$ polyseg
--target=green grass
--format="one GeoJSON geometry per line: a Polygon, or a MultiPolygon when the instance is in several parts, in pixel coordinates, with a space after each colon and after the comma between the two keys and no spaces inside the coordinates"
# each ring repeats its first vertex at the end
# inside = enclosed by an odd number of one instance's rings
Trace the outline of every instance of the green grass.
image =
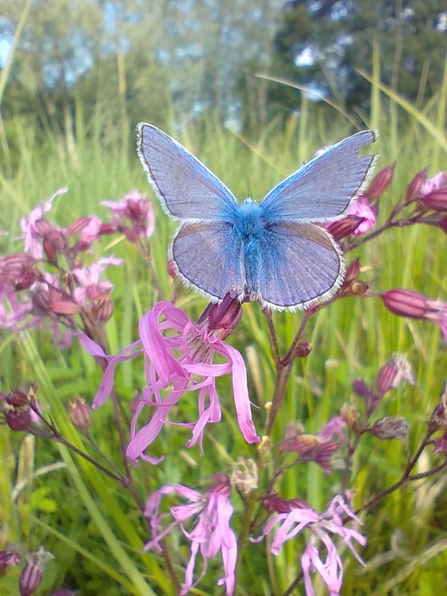
{"type": "MultiPolygon", "coordinates": [[[[78,586],[82,596],[101,594],[175,594],[157,554],[141,552],[149,533],[125,491],[56,444],[27,438],[0,428],[1,494],[1,548],[4,542],[23,542],[34,551],[41,543],[57,557],[46,569],[40,595],[48,594],[59,586],[78,586]],[[11,501],[15,485],[24,479],[26,488],[11,501]]],[[[400,415],[410,420],[411,434],[407,445],[364,438],[355,460],[351,484],[356,505],[395,482],[425,430],[424,424],[443,390],[447,365],[446,346],[435,325],[392,316],[377,299],[349,298],[319,312],[305,334],[313,349],[309,357],[296,363],[273,438],[290,420],[302,420],[308,432],[317,432],[328,418],[339,413],[341,405],[352,400],[351,380],[360,376],[372,384],[379,368],[397,351],[407,353],[418,379],[415,388],[405,384],[381,403],[378,415],[400,415]]],[[[113,130],[107,133],[100,120],[84,123],[81,105],[76,108],[77,137],[74,149],[56,145],[49,133],[42,145],[32,124],[17,119],[8,123],[8,135],[18,156],[13,177],[0,173],[1,202],[0,229],[12,232],[3,241],[3,255],[18,249],[19,218],[61,186],[69,186],[69,193],[57,199],[48,219],[61,226],[82,215],[106,215],[100,200],[118,199],[134,188],[151,193],[133,147],[113,130]]],[[[395,492],[364,517],[368,546],[362,552],[367,565],[364,569],[347,556],[343,594],[440,594],[445,581],[447,516],[444,478],[436,476],[395,492]]],[[[351,124],[342,116],[303,101],[301,119],[290,119],[285,132],[274,122],[254,144],[208,120],[201,132],[192,124],[180,134],[170,131],[202,160],[240,197],[262,198],[271,187],[294,170],[318,148],[351,134],[351,124]]],[[[403,193],[416,172],[428,165],[431,175],[446,167],[445,124],[446,83],[437,98],[418,111],[381,87],[377,69],[372,78],[373,108],[363,126],[374,126],[382,135],[373,150],[380,155],[378,169],[396,160],[395,179],[381,199],[382,218],[403,193]]],[[[0,349],[1,390],[7,391],[37,380],[40,400],[47,405],[62,434],[81,449],[84,441],[70,424],[66,413],[67,401],[81,395],[91,402],[102,377],[98,366],[73,343],[70,349],[57,351],[49,331],[12,337],[3,331],[0,349]]],[[[364,279],[377,291],[404,286],[447,301],[445,270],[445,235],[439,230],[422,226],[388,232],[348,258],[360,256],[364,279]]],[[[186,450],[187,432],[168,426],[155,446],[167,459],[156,468],[142,462],[135,472],[137,489],[143,498],[162,484],[181,482],[195,488],[204,485],[212,472],[230,472],[230,462],[241,456],[256,458],[256,448],[245,444],[235,426],[230,381],[224,378],[219,386],[225,408],[224,420],[205,437],[205,457],[196,448],[186,450]]],[[[103,251],[125,258],[126,266],[107,271],[114,284],[115,314],[106,329],[112,354],[136,340],[138,318],[154,304],[156,293],[146,266],[133,247],[121,242],[103,251]]],[[[265,320],[257,304],[244,305],[244,319],[228,341],[242,352],[248,368],[251,400],[261,406],[254,414],[260,435],[265,421],[264,405],[271,399],[275,379],[265,320]]],[[[317,508],[323,508],[340,486],[341,476],[336,472],[327,477],[311,463],[285,476],[280,488],[283,498],[306,498],[317,508]]],[[[166,268],[166,249],[175,227],[154,199],[156,229],[152,242],[155,269],[167,297],[173,286],[166,268]]],[[[266,582],[264,545],[249,545],[245,554],[240,594],[272,594],[266,582]]],[[[120,465],[111,405],[107,404],[94,414],[93,434],[103,450],[120,465]]],[[[289,543],[272,564],[277,593],[281,595],[299,571],[296,544],[289,543]]],[[[125,403],[145,384],[141,362],[119,365],[116,386],[125,403]]],[[[282,351],[289,345],[299,324],[300,314],[277,313],[274,318],[282,351]]],[[[207,302],[184,288],[177,303],[194,319],[207,302]]],[[[12,569],[0,581],[1,594],[15,594],[19,570],[12,569]]],[[[215,593],[213,578],[220,576],[210,572],[199,586],[198,594],[215,593]]],[[[436,464],[429,451],[419,463],[419,473],[436,464]]],[[[183,566],[188,553],[182,547],[177,564],[183,566]]],[[[243,507],[235,497],[235,509],[243,507]]]]}

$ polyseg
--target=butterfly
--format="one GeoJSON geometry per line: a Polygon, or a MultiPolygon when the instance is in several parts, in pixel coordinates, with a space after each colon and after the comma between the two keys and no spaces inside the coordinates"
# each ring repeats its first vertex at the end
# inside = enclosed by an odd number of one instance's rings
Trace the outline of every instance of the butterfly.
{"type": "Polygon", "coordinates": [[[344,260],[341,250],[329,233],[315,223],[340,220],[347,215],[354,196],[363,189],[374,164],[375,155],[359,156],[358,150],[376,140],[376,132],[368,130],[353,135],[332,146],[274,187],[258,205],[250,197],[240,204],[228,188],[202,163],[180,144],[153,125],[142,123],[137,126],[137,151],[148,178],[168,215],[181,222],[168,252],[181,281],[217,303],[230,292],[241,301],[258,300],[264,308],[279,310],[301,310],[331,298],[341,285],[345,274],[344,260]]]}

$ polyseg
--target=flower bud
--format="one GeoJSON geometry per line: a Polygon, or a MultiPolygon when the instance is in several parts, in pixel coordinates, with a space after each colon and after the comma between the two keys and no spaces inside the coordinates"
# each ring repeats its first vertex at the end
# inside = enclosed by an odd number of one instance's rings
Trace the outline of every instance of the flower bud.
{"type": "Polygon", "coordinates": [[[340,411],[340,416],[347,427],[351,429],[356,434],[360,433],[363,429],[363,425],[361,421],[360,415],[357,409],[353,405],[345,403],[342,407],[340,411]]]}
{"type": "Polygon", "coordinates": [[[19,564],[21,559],[20,554],[14,550],[10,550],[6,550],[0,551],[0,570],[5,569],[10,566],[15,566],[19,564]]]}
{"type": "Polygon", "coordinates": [[[208,329],[213,332],[213,336],[216,336],[223,340],[227,337],[235,330],[241,319],[243,314],[241,304],[237,298],[228,292],[220,304],[210,304],[202,314],[197,325],[202,326],[207,322],[208,329]]]}
{"type": "Polygon", "coordinates": [[[328,225],[326,229],[329,234],[333,237],[335,241],[338,241],[353,234],[357,229],[361,225],[365,218],[363,217],[359,217],[356,215],[348,215],[348,216],[338,221],[332,222],[328,225]]]}
{"type": "Polygon", "coordinates": [[[369,284],[363,281],[357,280],[351,283],[351,291],[353,295],[359,296],[365,294],[369,288],[369,284]]]}
{"type": "Polygon", "coordinates": [[[48,561],[54,558],[52,554],[44,550],[41,546],[37,552],[28,554],[26,557],[27,563],[23,570],[19,580],[19,590],[21,596],[31,596],[37,590],[41,583],[43,570],[48,561]]]}
{"type": "Polygon", "coordinates": [[[442,455],[446,455],[447,453],[447,433],[445,432],[442,436],[436,439],[434,439],[433,443],[434,449],[434,453],[442,455]]]}
{"type": "Polygon", "coordinates": [[[418,172],[410,184],[407,189],[406,198],[407,203],[415,200],[419,197],[421,193],[421,189],[426,180],[428,168],[425,168],[419,172],[418,172]]]}
{"type": "Polygon", "coordinates": [[[80,398],[76,398],[75,402],[69,402],[68,409],[69,417],[73,425],[78,429],[87,434],[91,423],[92,417],[92,413],[90,405],[86,403],[84,399],[80,398]]]}
{"type": "Polygon", "coordinates": [[[116,223],[109,222],[107,223],[103,223],[99,228],[98,235],[106,235],[116,233],[118,230],[116,223]]]}
{"type": "Polygon", "coordinates": [[[428,309],[427,297],[420,293],[405,289],[391,289],[381,294],[381,297],[386,308],[393,313],[402,316],[417,319],[421,319],[425,317],[428,309]]]}
{"type": "Polygon", "coordinates": [[[64,300],[57,300],[50,303],[49,307],[49,311],[53,312],[54,314],[65,315],[74,315],[80,313],[81,309],[77,303],[64,300]]]}
{"type": "Polygon", "coordinates": [[[27,395],[23,392],[19,391],[15,391],[6,395],[0,402],[0,412],[2,412],[6,423],[12,431],[21,431],[28,430],[31,419],[31,415],[29,403],[27,395]]]}
{"type": "Polygon", "coordinates": [[[371,199],[377,199],[386,189],[390,184],[392,180],[394,173],[394,169],[396,164],[394,163],[379,171],[372,181],[367,190],[364,194],[368,196],[371,199]]]}
{"type": "Polygon", "coordinates": [[[398,416],[394,417],[385,417],[375,422],[370,430],[371,434],[380,439],[385,440],[389,440],[397,438],[404,439],[408,437],[409,429],[409,424],[404,418],[398,416]]]}
{"type": "Polygon", "coordinates": [[[345,277],[344,281],[344,285],[350,285],[348,284],[358,279],[360,272],[360,260],[361,259],[357,258],[349,264],[347,268],[345,277]]]}
{"type": "Polygon", "coordinates": [[[440,429],[447,431],[447,384],[445,390],[441,397],[439,402],[434,409],[428,424],[429,429],[432,433],[440,429]]]}
{"type": "Polygon", "coordinates": [[[235,487],[243,495],[247,495],[255,491],[258,487],[258,470],[256,464],[253,460],[239,457],[233,466],[233,470],[231,476],[231,485],[235,487]]]}
{"type": "Polygon", "coordinates": [[[15,282],[14,287],[16,291],[21,291],[25,289],[29,289],[36,281],[38,277],[38,273],[34,271],[28,271],[21,274],[16,278],[15,282]]]}
{"type": "Polygon", "coordinates": [[[294,352],[293,353],[295,358],[302,358],[306,357],[311,353],[312,349],[312,347],[310,343],[306,342],[299,342],[295,348],[294,352]]]}
{"type": "Polygon", "coordinates": [[[311,506],[305,501],[300,499],[293,499],[287,500],[280,497],[276,493],[270,495],[264,499],[263,503],[265,510],[269,513],[289,513],[293,509],[307,509],[311,506]]]}
{"type": "Polygon", "coordinates": [[[174,279],[177,277],[177,273],[175,265],[173,261],[171,260],[169,260],[167,266],[169,276],[173,279],[174,279]]]}
{"type": "Polygon", "coordinates": [[[376,379],[376,388],[378,393],[382,395],[395,388],[405,380],[409,382],[413,386],[415,383],[410,364],[404,354],[397,354],[380,369],[376,379]]]}
{"type": "Polygon", "coordinates": [[[447,187],[442,189],[434,190],[422,198],[421,202],[429,209],[440,212],[447,211],[447,187]]]}
{"type": "Polygon", "coordinates": [[[68,226],[67,230],[67,234],[68,236],[80,234],[90,223],[92,218],[90,217],[80,217],[74,221],[68,226]]]}

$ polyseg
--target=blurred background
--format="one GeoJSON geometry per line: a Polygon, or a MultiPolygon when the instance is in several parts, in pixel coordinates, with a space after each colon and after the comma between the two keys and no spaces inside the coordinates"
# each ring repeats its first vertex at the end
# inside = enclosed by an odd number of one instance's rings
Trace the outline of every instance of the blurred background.
{"type": "Polygon", "coordinates": [[[80,117],[87,133],[100,129],[110,137],[113,130],[121,140],[134,135],[134,124],[143,119],[164,128],[174,124],[177,128],[206,116],[256,139],[272,121],[284,123],[289,116],[300,116],[302,97],[301,89],[262,78],[258,74],[307,88],[306,96],[316,109],[334,110],[325,100],[336,104],[338,111],[349,112],[358,124],[370,108],[371,86],[359,70],[372,72],[373,44],[380,48],[381,81],[418,107],[437,92],[442,82],[447,46],[447,8],[445,0],[173,0],[35,0],[31,2],[0,0],[0,64],[3,70],[1,95],[2,147],[12,168],[19,158],[15,151],[18,118],[23,128],[32,127],[38,140],[43,140],[50,132],[59,151],[73,150],[80,117]]]}

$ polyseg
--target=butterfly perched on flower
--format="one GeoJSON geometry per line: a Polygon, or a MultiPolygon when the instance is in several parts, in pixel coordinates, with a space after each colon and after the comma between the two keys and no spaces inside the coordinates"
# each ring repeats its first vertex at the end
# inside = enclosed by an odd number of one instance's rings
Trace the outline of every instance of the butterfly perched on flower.
{"type": "Polygon", "coordinates": [[[339,220],[347,215],[354,196],[364,188],[375,159],[373,155],[359,156],[358,150],[376,140],[376,133],[368,130],[353,135],[332,146],[274,187],[258,205],[250,198],[239,204],[229,189],[203,164],[181,145],[153,125],[142,123],[138,125],[137,151],[150,182],[169,216],[181,222],[174,237],[169,255],[182,281],[213,301],[220,301],[230,292],[241,300],[258,300],[263,307],[278,310],[292,310],[305,309],[334,295],[344,279],[345,269],[341,250],[327,231],[314,224],[339,220]]]}

